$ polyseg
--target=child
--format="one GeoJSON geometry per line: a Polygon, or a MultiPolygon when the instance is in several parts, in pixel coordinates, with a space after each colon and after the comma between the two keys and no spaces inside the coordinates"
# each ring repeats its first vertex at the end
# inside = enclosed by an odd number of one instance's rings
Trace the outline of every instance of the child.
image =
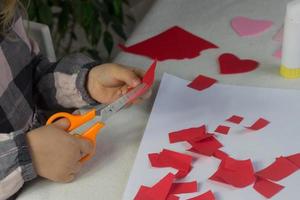
{"type": "Polygon", "coordinates": [[[62,182],[68,182],[72,181],[81,168],[80,159],[93,150],[89,141],[72,136],[65,131],[69,124],[67,120],[63,119],[52,125],[44,126],[45,122],[43,115],[43,110],[62,110],[62,108],[78,108],[93,102],[104,103],[110,103],[126,93],[129,87],[136,87],[144,73],[135,69],[115,64],[104,64],[100,65],[91,59],[81,54],[67,56],[55,63],[51,63],[41,54],[35,42],[28,38],[22,23],[18,0],[0,0],[0,7],[0,199],[7,199],[19,190],[25,182],[33,179],[38,175],[53,181],[62,182]]]}

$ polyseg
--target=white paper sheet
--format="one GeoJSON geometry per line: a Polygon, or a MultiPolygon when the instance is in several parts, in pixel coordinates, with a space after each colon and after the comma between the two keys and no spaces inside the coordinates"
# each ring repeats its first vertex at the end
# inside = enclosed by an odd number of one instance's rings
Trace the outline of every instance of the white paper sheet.
{"type": "MultiPolygon", "coordinates": [[[[212,157],[201,156],[185,151],[189,145],[183,143],[169,144],[168,137],[169,132],[201,125],[205,123],[208,127],[209,131],[213,131],[220,124],[230,125],[232,127],[228,135],[218,135],[218,140],[225,146],[221,149],[236,159],[246,159],[251,158],[254,164],[255,170],[261,169],[267,166],[274,161],[277,156],[288,155],[300,152],[300,91],[296,90],[269,89],[265,88],[245,87],[217,84],[201,92],[186,87],[188,81],[177,78],[177,77],[165,74],[163,78],[144,134],[128,184],[122,200],[132,200],[141,185],[151,186],[169,172],[177,172],[170,168],[152,168],[149,163],[147,154],[155,152],[159,152],[164,148],[186,153],[198,157],[197,161],[193,165],[193,169],[189,175],[181,181],[189,181],[198,180],[200,189],[198,193],[186,195],[181,195],[182,199],[186,199],[203,193],[210,189],[215,193],[217,200],[261,200],[265,199],[252,188],[252,185],[242,189],[234,188],[208,179],[217,169],[219,161],[212,157]],[[253,132],[244,132],[243,126],[249,126],[260,117],[263,117],[271,122],[267,127],[261,130],[253,132]],[[225,123],[224,120],[230,117],[234,114],[244,116],[245,120],[239,125],[225,123]]],[[[299,194],[300,176],[300,171],[286,178],[278,183],[286,187],[281,192],[272,198],[272,200],[281,200],[298,199],[299,194]]]]}

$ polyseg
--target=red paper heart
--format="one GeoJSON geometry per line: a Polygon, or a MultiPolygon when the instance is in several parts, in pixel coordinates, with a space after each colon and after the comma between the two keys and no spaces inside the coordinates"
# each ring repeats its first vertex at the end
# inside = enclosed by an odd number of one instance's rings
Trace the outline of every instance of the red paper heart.
{"type": "Polygon", "coordinates": [[[243,60],[232,54],[226,53],[224,54],[223,54],[219,57],[220,73],[223,74],[233,74],[249,72],[256,69],[258,67],[259,63],[257,61],[246,59],[248,60],[243,60]]]}

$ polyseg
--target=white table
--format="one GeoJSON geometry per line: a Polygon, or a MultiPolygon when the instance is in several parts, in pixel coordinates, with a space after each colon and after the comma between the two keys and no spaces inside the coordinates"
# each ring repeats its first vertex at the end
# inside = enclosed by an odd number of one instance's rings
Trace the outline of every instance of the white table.
{"type": "MultiPolygon", "coordinates": [[[[205,51],[201,56],[194,59],[177,61],[171,60],[159,63],[157,77],[156,88],[163,73],[167,72],[182,78],[191,80],[200,73],[217,78],[222,83],[241,85],[248,85],[261,87],[290,88],[300,89],[300,79],[294,80],[286,80],[280,77],[278,71],[280,61],[272,56],[273,52],[280,47],[280,44],[272,40],[273,36],[281,26],[283,22],[286,4],[290,0],[158,0],[153,6],[129,39],[127,44],[131,45],[163,31],[174,25],[178,25],[189,31],[217,44],[220,48],[216,50],[205,51]],[[260,68],[250,73],[235,75],[222,75],[218,74],[217,56],[225,52],[232,52],[243,58],[253,58],[261,63],[260,68]],[[241,38],[234,33],[229,24],[231,19],[237,15],[273,20],[275,24],[271,29],[259,37],[241,38]]],[[[151,108],[154,96],[150,101],[122,112],[111,120],[98,138],[96,157],[86,165],[75,182],[68,184],[53,183],[45,180],[36,180],[23,190],[18,199],[23,200],[32,200],[36,199],[51,200],[81,199],[120,200],[127,182],[151,108]]],[[[147,58],[125,53],[120,53],[114,62],[135,66],[147,67],[152,62],[147,58]]]]}

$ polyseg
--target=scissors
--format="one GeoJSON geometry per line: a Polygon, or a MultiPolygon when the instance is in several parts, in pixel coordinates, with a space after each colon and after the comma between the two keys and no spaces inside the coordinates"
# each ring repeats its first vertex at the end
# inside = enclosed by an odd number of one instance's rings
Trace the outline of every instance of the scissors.
{"type": "Polygon", "coordinates": [[[65,112],[59,112],[53,115],[48,119],[46,124],[48,125],[61,118],[65,118],[69,120],[70,125],[67,131],[74,134],[75,136],[90,140],[92,142],[94,149],[92,153],[85,156],[81,158],[80,162],[84,162],[90,159],[95,152],[96,142],[96,137],[100,132],[101,129],[105,126],[105,122],[112,116],[121,110],[127,105],[131,102],[145,93],[150,87],[147,83],[143,83],[132,89],[126,94],[121,97],[114,102],[106,106],[100,105],[93,106],[89,106],[87,113],[85,108],[74,111],[72,114],[65,112]],[[89,122],[94,124],[86,129],[87,124],[89,122]],[[84,129],[86,131],[80,131],[84,129]]]}

